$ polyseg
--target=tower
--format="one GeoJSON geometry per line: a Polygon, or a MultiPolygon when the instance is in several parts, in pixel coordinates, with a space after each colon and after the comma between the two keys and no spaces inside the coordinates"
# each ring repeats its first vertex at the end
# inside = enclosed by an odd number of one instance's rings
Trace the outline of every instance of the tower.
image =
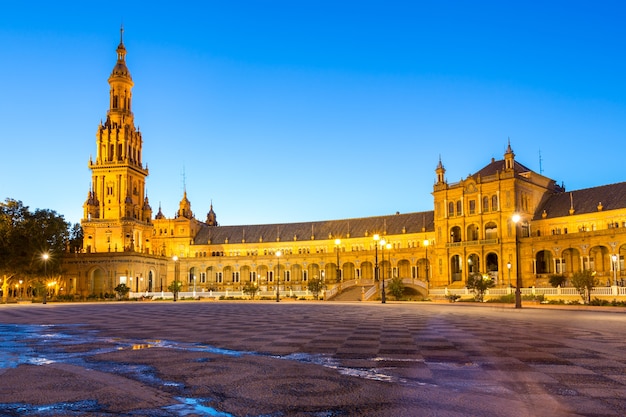
{"type": "Polygon", "coordinates": [[[142,166],[142,137],[140,132],[135,126],[132,110],[132,88],[134,84],[126,63],[126,49],[123,42],[123,28],[120,28],[120,42],[117,48],[117,61],[108,79],[110,88],[109,97],[109,106],[105,122],[99,124],[96,135],[96,158],[94,162],[90,157],[89,165],[92,175],[91,187],[84,205],[84,217],[81,222],[85,233],[85,247],[87,251],[103,252],[108,251],[135,251],[148,252],[151,233],[151,220],[152,212],[145,190],[145,182],[148,175],[148,168],[142,166]]]}

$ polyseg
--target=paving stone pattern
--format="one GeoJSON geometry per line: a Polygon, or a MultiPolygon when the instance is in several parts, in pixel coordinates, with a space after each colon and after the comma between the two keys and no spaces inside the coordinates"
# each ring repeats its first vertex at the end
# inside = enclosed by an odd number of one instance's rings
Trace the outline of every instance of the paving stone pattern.
{"type": "Polygon", "coordinates": [[[0,416],[316,416],[626,416],[626,313],[616,310],[611,313],[560,310],[408,303],[250,302],[120,302],[84,304],[0,305],[0,390],[0,416]]]}

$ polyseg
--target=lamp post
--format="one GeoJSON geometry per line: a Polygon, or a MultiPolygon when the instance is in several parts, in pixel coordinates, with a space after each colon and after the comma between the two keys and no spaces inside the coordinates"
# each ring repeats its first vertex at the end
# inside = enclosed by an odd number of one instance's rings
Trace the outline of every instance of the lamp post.
{"type": "Polygon", "coordinates": [[[44,280],[43,295],[43,299],[42,303],[47,305],[47,296],[48,288],[46,284],[47,274],[47,262],[49,258],[49,253],[45,253],[42,255],[42,259],[44,263],[44,280]]]}
{"type": "Polygon", "coordinates": [[[512,220],[515,226],[515,242],[516,264],[516,279],[515,302],[515,308],[518,309],[522,308],[521,293],[521,277],[520,270],[519,249],[518,226],[519,221],[520,222],[521,218],[519,214],[515,214],[512,216],[512,220]]]}
{"type": "Polygon", "coordinates": [[[614,253],[611,257],[613,262],[613,274],[614,280],[613,285],[616,286],[617,286],[617,280],[616,276],[617,266],[618,256],[615,254],[614,253]]]}
{"type": "Polygon", "coordinates": [[[177,301],[178,291],[178,285],[179,265],[179,260],[178,256],[174,255],[172,259],[173,259],[174,263],[174,276],[173,301],[175,302],[177,301]]]}
{"type": "Polygon", "coordinates": [[[277,259],[277,263],[276,284],[276,302],[280,302],[280,286],[279,288],[280,282],[280,266],[279,262],[281,254],[282,254],[280,250],[279,249],[276,253],[277,259]]]}
{"type": "Polygon", "coordinates": [[[430,243],[428,239],[424,239],[423,244],[425,248],[425,266],[426,280],[428,284],[428,288],[430,286],[429,279],[429,268],[428,251],[428,247],[430,243]]]}
{"type": "Polygon", "coordinates": [[[196,294],[196,276],[194,273],[193,278],[193,296],[195,300],[196,294]]]}
{"type": "Polygon", "coordinates": [[[379,277],[378,256],[378,246],[380,238],[379,234],[374,234],[373,239],[375,242],[375,261],[374,278],[375,282],[379,281],[379,277]]]}
{"type": "Polygon", "coordinates": [[[383,265],[381,277],[382,284],[381,299],[381,303],[386,303],[385,284],[384,263],[384,251],[386,242],[384,238],[380,240],[382,259],[382,263],[383,265]]]}
{"type": "Polygon", "coordinates": [[[510,261],[508,261],[506,265],[508,270],[508,274],[509,288],[511,288],[511,269],[512,265],[510,261]]]}
{"type": "Polygon", "coordinates": [[[339,253],[341,241],[340,239],[336,239],[335,241],[336,249],[337,262],[336,273],[336,279],[337,283],[342,281],[341,270],[339,260],[339,253]]]}

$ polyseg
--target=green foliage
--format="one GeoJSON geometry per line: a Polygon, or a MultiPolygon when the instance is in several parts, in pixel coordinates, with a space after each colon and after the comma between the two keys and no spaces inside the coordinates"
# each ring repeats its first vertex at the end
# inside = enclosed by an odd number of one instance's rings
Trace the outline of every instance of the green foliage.
{"type": "Polygon", "coordinates": [[[595,273],[589,270],[585,270],[574,273],[571,279],[572,286],[576,288],[582,299],[584,304],[589,304],[591,301],[591,292],[598,283],[595,273]]]}
{"type": "Polygon", "coordinates": [[[55,274],[60,272],[61,256],[65,249],[69,240],[69,225],[62,216],[53,211],[38,209],[32,212],[22,202],[10,199],[6,199],[0,206],[0,274],[4,274],[39,280],[45,274],[55,274]],[[44,261],[43,256],[44,252],[50,256],[44,261]]]}
{"type": "Polygon", "coordinates": [[[247,295],[252,299],[254,299],[259,289],[256,283],[251,282],[247,282],[242,289],[242,292],[247,295]]]}
{"type": "Polygon", "coordinates": [[[128,287],[125,283],[121,283],[114,288],[114,290],[117,294],[120,299],[122,299],[127,298],[128,294],[130,291],[130,287],[128,287]]]}
{"type": "Polygon", "coordinates": [[[566,281],[566,277],[564,275],[560,274],[553,274],[549,275],[549,282],[551,286],[555,288],[564,285],[566,281]]]}
{"type": "Polygon", "coordinates": [[[310,279],[307,283],[307,288],[313,295],[316,300],[319,298],[319,294],[326,288],[324,281],[317,277],[310,279]]]}
{"type": "Polygon", "coordinates": [[[388,292],[397,300],[401,299],[404,293],[405,289],[404,285],[402,281],[402,278],[396,277],[394,277],[389,283],[388,288],[388,292]]]}
{"type": "Polygon", "coordinates": [[[181,290],[183,286],[183,282],[179,280],[175,280],[170,283],[167,288],[174,295],[174,299],[176,299],[178,294],[181,290]]]}
{"type": "Polygon", "coordinates": [[[481,303],[484,299],[484,297],[486,290],[495,286],[494,281],[486,275],[484,276],[479,273],[475,273],[470,275],[467,282],[467,286],[469,290],[475,294],[475,300],[481,303]]]}

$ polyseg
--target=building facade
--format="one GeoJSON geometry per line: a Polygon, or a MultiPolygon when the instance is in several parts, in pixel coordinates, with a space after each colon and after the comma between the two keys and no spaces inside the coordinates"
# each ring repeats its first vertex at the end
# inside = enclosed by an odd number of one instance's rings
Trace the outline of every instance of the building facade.
{"type": "Polygon", "coordinates": [[[132,110],[132,79],[126,63],[126,50],[120,38],[116,63],[109,78],[110,98],[106,121],[98,126],[96,134],[96,159],[88,161],[92,176],[81,223],[84,231],[84,247],[80,253],[67,254],[64,263],[64,292],[85,296],[112,293],[118,284],[125,283],[135,292],[165,292],[172,281],[181,280],[184,292],[237,291],[250,281],[264,290],[285,292],[304,290],[309,279],[320,278],[329,283],[345,282],[374,285],[379,278],[402,277],[426,296],[430,288],[462,288],[472,273],[488,274],[499,286],[514,286],[519,272],[522,286],[546,286],[550,274],[570,275],[583,269],[595,270],[602,284],[621,285],[626,239],[626,182],[568,192],[553,180],[533,171],[517,161],[510,142],[501,160],[493,159],[477,172],[456,183],[448,183],[442,161],[436,166],[432,211],[363,218],[280,224],[220,226],[212,204],[204,220],[196,218],[185,190],[174,218],[165,217],[160,208],[154,218],[146,192],[147,169],[142,162],[143,138],[135,125],[132,110]]]}

